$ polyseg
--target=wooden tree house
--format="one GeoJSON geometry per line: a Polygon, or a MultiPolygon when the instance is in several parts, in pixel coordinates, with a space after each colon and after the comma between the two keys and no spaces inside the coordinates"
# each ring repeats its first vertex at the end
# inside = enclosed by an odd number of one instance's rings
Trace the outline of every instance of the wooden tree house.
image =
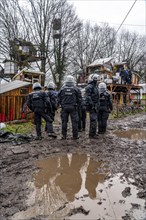
{"type": "Polygon", "coordinates": [[[127,65],[127,62],[113,63],[115,62],[112,63],[113,58],[102,58],[104,59],[99,59],[94,61],[94,62],[87,66],[86,71],[86,80],[90,74],[97,73],[100,77],[100,82],[105,82],[107,85],[108,90],[109,90],[113,97],[113,100],[114,104],[120,105],[125,104],[129,104],[131,99],[131,91],[135,91],[135,92],[137,95],[137,103],[140,103],[140,90],[141,86],[138,85],[138,84],[140,77],[137,73],[133,72],[132,71],[132,76],[131,83],[129,84],[122,82],[119,73],[119,69],[124,67],[124,65],[127,65]]]}

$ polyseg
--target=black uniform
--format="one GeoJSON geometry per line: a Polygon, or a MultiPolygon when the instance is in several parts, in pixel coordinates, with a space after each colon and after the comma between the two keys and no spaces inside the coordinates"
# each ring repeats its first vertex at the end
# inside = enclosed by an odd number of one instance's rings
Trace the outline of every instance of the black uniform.
{"type": "Polygon", "coordinates": [[[122,68],[118,71],[120,71],[121,83],[122,84],[126,84],[126,74],[124,69],[122,68]]]}
{"type": "Polygon", "coordinates": [[[101,134],[105,133],[106,132],[107,122],[109,116],[109,112],[112,111],[113,108],[112,103],[112,98],[110,94],[106,91],[105,91],[101,93],[100,94],[100,103],[98,117],[98,133],[101,134]]]}
{"type": "Polygon", "coordinates": [[[86,97],[82,97],[81,105],[79,109],[79,117],[78,130],[81,131],[83,131],[81,130],[85,131],[86,123],[86,97]]]}
{"type": "MultiPolygon", "coordinates": [[[[56,91],[55,91],[52,89],[48,89],[47,95],[49,96],[52,108],[52,111],[47,110],[49,111],[47,112],[50,117],[51,117],[52,121],[52,122],[48,122],[48,132],[50,137],[57,137],[57,136],[54,132],[53,127],[53,123],[55,117],[55,113],[57,109],[58,100],[56,91]]],[[[47,124],[45,129],[46,131],[47,129],[47,124]]]]}
{"type": "Polygon", "coordinates": [[[90,124],[89,133],[89,137],[93,138],[96,137],[97,123],[98,115],[99,99],[99,95],[98,88],[96,84],[96,82],[92,81],[94,82],[89,83],[86,87],[85,89],[86,93],[87,110],[88,112],[89,110],[90,118],[90,124]]]}
{"type": "Polygon", "coordinates": [[[47,131],[48,129],[48,123],[52,121],[52,120],[48,114],[46,112],[47,108],[50,111],[52,111],[52,108],[49,97],[47,96],[46,92],[43,91],[39,89],[34,91],[28,95],[27,104],[28,108],[34,112],[34,120],[36,127],[36,129],[37,137],[41,139],[41,118],[44,118],[47,124],[47,131]]]}
{"type": "Polygon", "coordinates": [[[78,108],[81,103],[81,93],[77,86],[71,85],[66,85],[62,87],[58,95],[59,104],[61,105],[62,110],[61,114],[62,126],[62,134],[64,139],[66,139],[67,133],[67,125],[69,116],[70,114],[72,124],[72,128],[73,138],[76,139],[78,138],[78,119],[79,121],[78,112],[78,108]]]}

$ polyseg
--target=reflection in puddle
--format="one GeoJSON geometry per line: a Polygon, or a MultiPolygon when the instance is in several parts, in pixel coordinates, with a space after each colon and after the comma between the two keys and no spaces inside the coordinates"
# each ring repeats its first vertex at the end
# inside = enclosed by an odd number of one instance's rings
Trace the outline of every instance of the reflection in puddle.
{"type": "Polygon", "coordinates": [[[128,129],[130,130],[119,131],[115,131],[114,134],[119,137],[122,138],[134,139],[139,140],[146,139],[146,130],[134,129],[128,129]]]}
{"type": "Polygon", "coordinates": [[[121,174],[107,180],[105,180],[107,173],[107,164],[102,162],[98,162],[91,159],[89,155],[67,154],[67,155],[54,158],[41,160],[37,162],[37,166],[40,170],[34,174],[34,182],[28,185],[33,189],[27,201],[28,209],[15,214],[12,218],[12,220],[21,220],[39,217],[46,220],[51,219],[51,220],[64,219],[71,210],[82,206],[84,210],[89,211],[88,215],[81,213],[74,213],[66,219],[99,219],[97,218],[112,220],[118,220],[122,219],[126,212],[125,210],[131,211],[131,216],[134,216],[137,220],[144,216],[144,201],[136,197],[137,191],[133,185],[129,185],[126,180],[122,181],[120,178],[121,174]],[[131,194],[125,198],[122,196],[122,192],[126,187],[131,187],[131,194]],[[136,209],[132,210],[131,202],[139,205],[141,209],[136,209]]]}

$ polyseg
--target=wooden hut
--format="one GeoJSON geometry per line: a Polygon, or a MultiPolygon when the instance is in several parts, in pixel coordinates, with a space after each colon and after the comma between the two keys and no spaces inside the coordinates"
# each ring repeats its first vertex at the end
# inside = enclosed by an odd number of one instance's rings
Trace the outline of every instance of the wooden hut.
{"type": "Polygon", "coordinates": [[[25,68],[23,69],[12,78],[12,80],[19,80],[23,81],[30,82],[33,84],[33,83],[37,82],[41,83],[42,77],[44,74],[45,73],[38,71],[29,69],[25,69],[25,68]]]}
{"type": "Polygon", "coordinates": [[[107,78],[111,79],[113,74],[111,61],[112,61],[113,58],[109,57],[109,58],[98,59],[96,60],[86,67],[86,80],[90,74],[97,73],[99,75],[100,75],[102,81],[103,78],[107,78]]]}
{"type": "Polygon", "coordinates": [[[137,103],[137,100],[140,100],[141,104],[146,106],[146,83],[142,83],[144,84],[140,84],[138,85],[142,88],[140,88],[140,93],[136,92],[138,91],[132,90],[131,91],[131,98],[133,101],[133,102],[137,103]]]}
{"type": "Polygon", "coordinates": [[[0,93],[0,122],[4,122],[9,121],[18,120],[31,117],[31,116],[27,114],[28,108],[27,110],[26,102],[28,94],[32,91],[32,84],[29,82],[24,82],[19,80],[15,80],[8,83],[1,84],[0,93]]]}
{"type": "Polygon", "coordinates": [[[13,77],[11,82],[2,84],[0,86],[0,122],[4,122],[9,121],[24,119],[24,118],[28,119],[32,118],[33,114],[31,113],[28,114],[29,110],[26,105],[26,102],[28,94],[32,91],[32,84],[36,82],[42,83],[41,82],[42,77],[45,73],[25,68],[22,70],[13,77]]]}

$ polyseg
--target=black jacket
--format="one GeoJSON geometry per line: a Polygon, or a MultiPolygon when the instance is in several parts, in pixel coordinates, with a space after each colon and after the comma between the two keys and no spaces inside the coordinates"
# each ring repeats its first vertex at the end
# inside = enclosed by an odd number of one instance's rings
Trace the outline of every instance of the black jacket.
{"type": "Polygon", "coordinates": [[[35,91],[34,91],[28,95],[27,104],[27,105],[31,111],[32,110],[33,112],[40,111],[44,111],[44,113],[46,109],[49,109],[51,112],[52,108],[51,103],[49,98],[47,94],[45,94],[47,93],[41,90],[37,90],[35,91]]]}
{"type": "Polygon", "coordinates": [[[82,98],[81,96],[81,92],[77,86],[63,86],[60,90],[58,95],[58,99],[59,103],[61,106],[62,107],[69,105],[72,106],[79,106],[81,103],[82,98]]]}
{"type": "Polygon", "coordinates": [[[113,107],[112,100],[112,98],[108,91],[103,91],[105,92],[100,93],[99,100],[99,111],[105,111],[109,112],[112,111],[113,107]]]}
{"type": "Polygon", "coordinates": [[[86,86],[85,90],[86,96],[86,101],[87,107],[88,109],[92,109],[94,107],[98,108],[99,104],[99,93],[97,85],[94,84],[94,83],[90,83],[86,86]]]}

